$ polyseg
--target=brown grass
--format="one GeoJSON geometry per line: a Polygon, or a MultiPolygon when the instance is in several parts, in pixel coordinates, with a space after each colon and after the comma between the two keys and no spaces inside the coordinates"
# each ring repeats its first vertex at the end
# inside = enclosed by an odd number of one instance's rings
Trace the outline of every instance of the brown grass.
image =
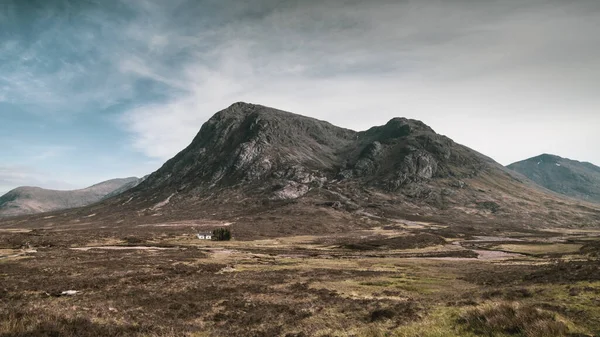
{"type": "Polygon", "coordinates": [[[570,332],[600,332],[597,308],[598,264],[595,260],[584,261],[566,260],[556,264],[548,258],[509,259],[501,263],[475,260],[443,260],[430,258],[442,254],[467,253],[471,250],[450,244],[418,249],[406,249],[405,238],[424,238],[408,244],[435,243],[448,237],[437,232],[428,234],[415,230],[408,232],[385,231],[386,235],[366,231],[320,241],[315,236],[283,237],[251,241],[201,242],[179,228],[167,227],[131,228],[118,229],[71,230],[49,229],[25,233],[7,232],[0,234],[0,248],[10,252],[26,251],[18,247],[29,246],[35,251],[22,258],[5,258],[0,261],[0,337],[29,336],[282,336],[404,336],[435,337],[476,336],[475,329],[508,335],[505,330],[519,331],[515,336],[535,336],[536,331],[561,332],[563,316],[570,332]],[[152,246],[173,248],[164,250],[72,250],[89,246],[152,246]],[[375,249],[363,250],[339,249],[342,243],[376,241],[375,249]],[[512,309],[492,309],[488,306],[472,307],[492,301],[521,301],[512,309]],[[59,296],[65,290],[81,291],[75,296],[59,296]],[[457,316],[468,311],[460,325],[457,316]],[[555,330],[540,330],[540,324],[555,330]]]}
{"type": "Polygon", "coordinates": [[[423,233],[420,234],[379,239],[358,241],[342,245],[343,248],[354,250],[373,250],[380,249],[393,250],[398,249],[402,250],[407,249],[414,249],[446,244],[446,240],[440,236],[423,233]]]}
{"type": "Polygon", "coordinates": [[[83,316],[66,317],[58,313],[42,315],[38,312],[30,309],[18,308],[14,308],[9,312],[0,312],[0,336],[5,337],[48,337],[59,336],[72,337],[121,336],[168,336],[172,335],[167,328],[148,325],[128,324],[122,324],[118,322],[93,322],[87,317],[83,316]]]}
{"type": "Polygon", "coordinates": [[[494,336],[503,334],[512,336],[533,337],[546,337],[551,336],[556,337],[567,336],[568,332],[568,326],[558,319],[556,314],[552,312],[542,310],[530,305],[522,305],[514,303],[505,303],[493,304],[473,309],[468,311],[459,319],[459,323],[464,324],[468,330],[472,331],[477,335],[490,336],[494,336]]]}

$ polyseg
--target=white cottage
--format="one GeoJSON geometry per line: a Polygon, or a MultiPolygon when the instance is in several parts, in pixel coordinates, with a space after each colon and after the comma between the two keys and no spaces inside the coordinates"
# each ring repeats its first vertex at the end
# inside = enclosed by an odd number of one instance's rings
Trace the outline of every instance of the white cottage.
{"type": "Polygon", "coordinates": [[[208,232],[204,233],[199,233],[197,234],[197,238],[201,240],[212,240],[212,233],[208,232]]]}

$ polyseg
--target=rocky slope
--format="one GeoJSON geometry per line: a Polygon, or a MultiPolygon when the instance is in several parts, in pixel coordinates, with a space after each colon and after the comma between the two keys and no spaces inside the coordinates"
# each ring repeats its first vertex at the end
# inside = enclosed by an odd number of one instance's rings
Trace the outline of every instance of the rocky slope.
{"type": "Polygon", "coordinates": [[[474,176],[496,165],[492,160],[454,142],[448,138],[437,134],[422,122],[401,118],[393,119],[383,126],[375,127],[363,132],[357,132],[336,127],[326,122],[258,105],[239,103],[218,113],[203,126],[191,145],[172,159],[146,180],[134,194],[139,193],[190,195],[204,195],[220,189],[233,187],[247,194],[274,200],[298,199],[312,190],[352,182],[376,188],[386,192],[422,196],[432,191],[424,186],[439,179],[448,179],[452,186],[462,187],[460,179],[474,176]]]}
{"type": "Polygon", "coordinates": [[[546,188],[555,192],[587,201],[600,202],[600,167],[594,165],[590,163],[576,161],[549,154],[545,154],[535,157],[509,165],[507,167],[524,175],[536,183],[546,188]]]}
{"type": "Polygon", "coordinates": [[[600,210],[596,207],[566,199],[536,185],[523,176],[500,165],[489,158],[436,133],[422,122],[403,118],[394,118],[384,125],[360,132],[340,128],[326,122],[254,104],[237,103],[217,113],[205,123],[191,144],[137,186],[121,194],[94,205],[65,213],[51,220],[25,218],[13,220],[13,224],[29,223],[48,226],[68,225],[111,226],[151,226],[155,224],[201,224],[208,220],[220,220],[234,223],[236,234],[247,237],[308,233],[328,233],[412,220],[440,223],[473,229],[484,226],[501,228],[592,226],[600,224],[600,210]]]}
{"type": "Polygon", "coordinates": [[[18,215],[39,213],[85,206],[99,201],[108,196],[114,196],[136,186],[142,180],[134,178],[115,179],[103,182],[84,189],[68,191],[49,190],[37,187],[20,187],[10,191],[4,195],[0,197],[0,216],[14,216],[18,215]]]}

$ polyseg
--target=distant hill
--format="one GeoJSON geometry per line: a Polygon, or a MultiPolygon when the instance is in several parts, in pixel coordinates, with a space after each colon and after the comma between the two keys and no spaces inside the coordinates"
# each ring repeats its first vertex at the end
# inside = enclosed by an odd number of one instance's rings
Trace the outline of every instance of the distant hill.
{"type": "Polygon", "coordinates": [[[107,199],[121,194],[135,187],[145,180],[148,176],[149,175],[147,175],[143,177],[138,179],[139,178],[132,179],[134,178],[127,178],[132,180],[128,183],[123,184],[122,186],[105,195],[102,199],[107,199]]]}
{"type": "Polygon", "coordinates": [[[594,202],[600,202],[600,167],[594,165],[590,163],[577,161],[559,157],[555,155],[545,154],[515,163],[507,167],[522,174],[538,184],[548,189],[558,193],[584,200],[594,202]]]}
{"type": "Polygon", "coordinates": [[[143,180],[132,176],[131,178],[115,179],[103,182],[84,189],[67,191],[51,190],[35,187],[20,187],[10,191],[0,198],[0,216],[13,216],[46,212],[86,206],[99,201],[107,197],[114,196],[138,185],[143,180]]]}

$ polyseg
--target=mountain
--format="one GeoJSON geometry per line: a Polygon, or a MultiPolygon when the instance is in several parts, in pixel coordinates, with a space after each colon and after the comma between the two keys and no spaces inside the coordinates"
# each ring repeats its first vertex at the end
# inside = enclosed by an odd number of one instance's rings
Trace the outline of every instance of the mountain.
{"type": "Polygon", "coordinates": [[[438,178],[453,180],[454,185],[460,185],[459,179],[471,177],[485,170],[487,166],[498,166],[490,159],[454,142],[448,138],[437,134],[423,122],[396,117],[383,126],[375,127],[361,133],[337,127],[326,122],[262,106],[242,103],[238,103],[218,113],[204,124],[192,144],[149,177],[140,188],[151,194],[203,195],[224,188],[235,188],[249,194],[275,200],[297,199],[314,189],[337,185],[347,182],[359,182],[365,186],[372,186],[388,192],[401,191],[419,194],[432,194],[423,185],[438,178]]]}
{"type": "Polygon", "coordinates": [[[549,154],[545,154],[515,163],[507,167],[522,174],[541,186],[558,193],[583,200],[594,202],[600,202],[600,167],[594,165],[590,163],[572,160],[549,154]]]}
{"type": "Polygon", "coordinates": [[[115,179],[103,182],[84,189],[68,191],[49,190],[37,187],[20,187],[10,191],[4,195],[0,197],[0,216],[12,216],[38,213],[80,207],[92,204],[97,202],[108,196],[114,196],[136,186],[142,181],[136,177],[131,178],[115,179]]]}
{"type": "Polygon", "coordinates": [[[119,187],[102,197],[102,200],[111,198],[115,196],[117,196],[135,187],[145,180],[148,176],[148,175],[141,178],[129,178],[125,179],[130,181],[129,182],[125,182],[119,187]]]}
{"type": "Polygon", "coordinates": [[[217,113],[204,124],[191,144],[137,186],[118,195],[87,207],[61,213],[49,220],[40,217],[15,219],[0,226],[28,224],[32,226],[102,226],[131,227],[201,225],[215,221],[232,223],[237,237],[252,237],[299,234],[331,233],[410,220],[442,223],[463,228],[466,233],[480,227],[524,228],[592,226],[600,224],[600,209],[592,205],[561,197],[538,186],[523,176],[502,166],[491,159],[436,132],[420,121],[396,117],[384,125],[359,132],[338,127],[327,122],[259,105],[236,103],[217,113]]]}

